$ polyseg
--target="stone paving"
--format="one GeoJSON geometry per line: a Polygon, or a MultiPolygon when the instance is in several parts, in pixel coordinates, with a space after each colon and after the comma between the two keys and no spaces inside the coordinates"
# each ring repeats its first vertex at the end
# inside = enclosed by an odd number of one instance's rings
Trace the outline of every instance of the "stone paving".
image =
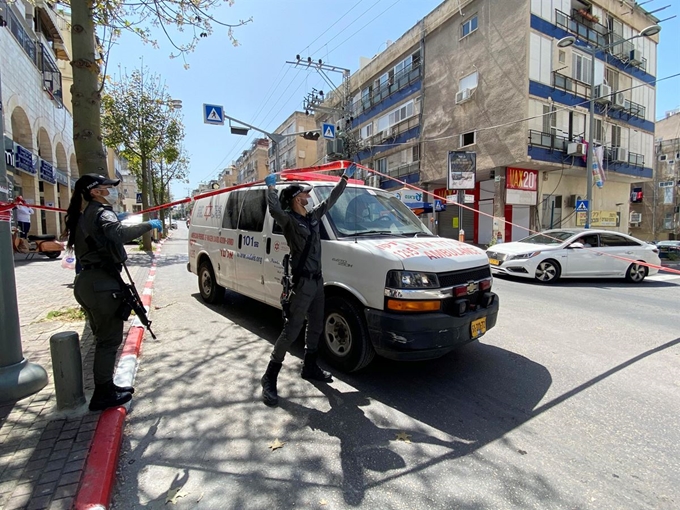
{"type": "MultiPolygon", "coordinates": [[[[23,255],[15,255],[15,270],[23,352],[28,361],[39,364],[47,370],[49,382],[41,391],[18,402],[0,404],[0,509],[9,510],[68,509],[72,506],[100,413],[90,413],[86,406],[66,414],[57,410],[52,373],[49,338],[55,333],[62,331],[76,331],[80,335],[85,394],[88,401],[93,389],[92,366],[94,354],[92,333],[85,322],[66,322],[59,320],[47,320],[47,313],[61,309],[77,307],[73,292],[74,271],[61,268],[61,259],[51,260],[37,255],[29,261],[23,255]]],[[[152,257],[130,245],[128,267],[140,293],[146,281],[152,257]]]]}

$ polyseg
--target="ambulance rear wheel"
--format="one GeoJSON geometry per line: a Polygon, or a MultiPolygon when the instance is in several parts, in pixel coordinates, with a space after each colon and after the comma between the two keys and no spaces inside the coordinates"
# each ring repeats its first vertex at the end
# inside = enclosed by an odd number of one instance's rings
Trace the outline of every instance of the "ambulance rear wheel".
{"type": "Polygon", "coordinates": [[[357,371],[369,364],[375,355],[375,351],[371,343],[368,331],[360,305],[353,300],[338,296],[331,296],[326,299],[324,325],[320,347],[329,364],[345,372],[357,371]]]}
{"type": "Polygon", "coordinates": [[[224,295],[225,289],[217,284],[211,263],[207,259],[200,264],[198,272],[198,279],[199,289],[202,299],[207,303],[212,304],[216,304],[220,302],[224,295]]]}

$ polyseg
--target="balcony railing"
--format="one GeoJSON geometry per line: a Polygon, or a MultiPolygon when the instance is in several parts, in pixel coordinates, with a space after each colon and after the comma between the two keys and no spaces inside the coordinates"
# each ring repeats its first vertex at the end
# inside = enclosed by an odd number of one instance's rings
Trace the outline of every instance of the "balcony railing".
{"type": "Polygon", "coordinates": [[[541,147],[562,152],[566,152],[569,141],[567,137],[535,130],[529,130],[529,144],[532,146],[541,147]]]}
{"type": "Polygon", "coordinates": [[[362,97],[352,104],[351,110],[355,116],[360,114],[364,111],[378,104],[388,97],[418,80],[421,76],[421,68],[419,62],[405,68],[394,76],[392,80],[373,90],[370,95],[362,97]]]}
{"type": "Polygon", "coordinates": [[[624,112],[632,116],[635,116],[642,119],[645,119],[646,111],[646,107],[637,103],[627,100],[625,100],[624,112]]]}
{"type": "Polygon", "coordinates": [[[591,85],[560,73],[557,71],[553,71],[553,85],[554,87],[571,93],[575,95],[586,99],[590,99],[590,93],[591,85]]]}
{"type": "Polygon", "coordinates": [[[619,164],[626,163],[630,165],[640,167],[644,167],[644,155],[628,151],[626,161],[619,161],[614,159],[614,148],[610,147],[606,147],[604,157],[607,162],[614,165],[619,164]]]}
{"type": "Polygon", "coordinates": [[[628,163],[631,165],[640,167],[644,167],[644,155],[630,152],[628,154],[628,163]]]}
{"type": "Polygon", "coordinates": [[[7,21],[9,29],[12,34],[24,51],[35,65],[37,65],[37,49],[36,42],[31,37],[17,17],[14,13],[11,8],[6,2],[2,2],[4,5],[4,11],[7,15],[7,21]]]}
{"type": "Polygon", "coordinates": [[[383,142],[388,141],[413,128],[419,126],[419,115],[414,115],[392,126],[381,132],[378,132],[364,140],[371,146],[381,145],[383,142]]]}
{"type": "MultiPolygon", "coordinates": [[[[409,163],[403,164],[392,168],[388,168],[385,173],[394,178],[398,179],[406,176],[412,174],[419,172],[420,168],[420,161],[417,161],[409,163]]],[[[380,176],[380,181],[383,182],[391,180],[387,177],[380,176]]]]}
{"type": "Polygon", "coordinates": [[[51,57],[47,49],[41,43],[39,46],[39,55],[38,66],[42,73],[43,77],[43,85],[44,89],[58,105],[60,108],[63,107],[62,84],[62,78],[57,66],[51,57]]]}
{"type": "Polygon", "coordinates": [[[604,47],[607,43],[607,36],[609,32],[608,28],[605,26],[593,21],[588,21],[578,15],[571,16],[557,9],[555,15],[556,25],[576,35],[581,39],[589,42],[597,46],[604,47]]]}

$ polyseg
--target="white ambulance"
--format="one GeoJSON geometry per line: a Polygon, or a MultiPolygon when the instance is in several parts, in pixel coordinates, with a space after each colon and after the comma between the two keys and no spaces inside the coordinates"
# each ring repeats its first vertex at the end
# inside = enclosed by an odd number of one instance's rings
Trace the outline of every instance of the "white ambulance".
{"type": "MultiPolygon", "coordinates": [[[[434,236],[398,198],[384,190],[351,183],[322,220],[322,259],[326,301],[324,325],[320,348],[325,359],[332,365],[344,371],[354,371],[366,366],[376,354],[392,359],[415,360],[436,358],[481,336],[496,324],[499,305],[498,296],[491,291],[492,279],[488,258],[483,250],[451,239],[434,236]]],[[[189,232],[189,271],[197,275],[200,294],[205,302],[220,302],[226,288],[280,309],[282,259],[289,249],[280,227],[268,213],[265,185],[255,185],[196,200],[192,213],[189,232]]],[[[310,207],[327,197],[337,182],[337,177],[323,176],[324,181],[306,179],[293,182],[312,186],[310,207]]],[[[280,194],[289,181],[276,184],[280,194]]]]}

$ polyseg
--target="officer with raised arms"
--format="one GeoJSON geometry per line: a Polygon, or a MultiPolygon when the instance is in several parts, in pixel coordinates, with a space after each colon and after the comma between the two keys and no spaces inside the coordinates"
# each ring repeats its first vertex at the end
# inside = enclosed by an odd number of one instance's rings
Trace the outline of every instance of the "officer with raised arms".
{"type": "Polygon", "coordinates": [[[123,262],[128,258],[123,244],[135,239],[153,228],[162,230],[162,222],[156,219],[133,226],[123,226],[119,221],[111,205],[117,202],[119,180],[113,180],[98,174],[85,174],[78,179],[68,209],[65,222],[68,236],[67,247],[74,250],[77,259],[83,267],[75,279],[74,294],[77,301],[83,307],[96,340],[93,370],[95,389],[89,405],[91,412],[121,405],[131,400],[134,389],[130,387],[120,387],[114,384],[113,377],[117,351],[123,339],[125,304],[122,298],[120,274],[123,262]],[[83,199],[87,205],[83,211],[83,199]]]}
{"type": "Polygon", "coordinates": [[[269,175],[264,179],[268,189],[267,199],[270,213],[281,227],[290,249],[291,265],[294,285],[287,316],[283,329],[274,346],[266,372],[261,379],[263,402],[270,407],[278,405],[277,378],[287,351],[300,332],[306,316],[307,322],[304,362],[301,375],[306,379],[328,382],[332,381],[331,374],[321,369],[317,363],[317,350],[323,326],[324,306],[324,294],[321,261],[320,220],[335,203],[345,189],[349,178],[354,174],[356,167],[353,163],[345,171],[341,179],[331,192],[328,198],[308,212],[306,208],[310,197],[311,187],[293,184],[285,188],[282,194],[282,204],[279,200],[275,186],[277,176],[269,175]]]}

